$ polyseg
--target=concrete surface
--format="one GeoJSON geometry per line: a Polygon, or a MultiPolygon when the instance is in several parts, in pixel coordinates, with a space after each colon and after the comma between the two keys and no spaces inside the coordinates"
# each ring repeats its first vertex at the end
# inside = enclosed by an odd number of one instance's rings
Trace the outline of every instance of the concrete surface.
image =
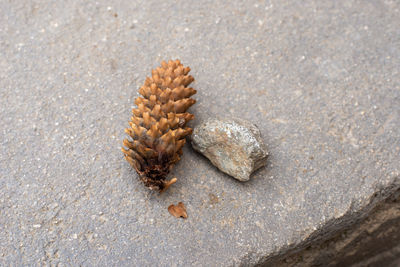
{"type": "Polygon", "coordinates": [[[376,206],[366,219],[352,226],[348,229],[338,232],[334,238],[323,242],[311,244],[309,247],[293,255],[288,255],[283,259],[279,259],[275,261],[271,259],[265,266],[278,267],[299,267],[306,266],[341,267],[345,266],[360,267],[377,267],[381,266],[390,267],[398,267],[400,262],[400,194],[400,189],[394,197],[390,198],[376,206]]]}
{"type": "Polygon", "coordinates": [[[115,1],[37,1],[0,1],[0,244],[0,265],[58,264],[63,265],[211,266],[252,265],[306,246],[318,239],[324,239],[366,215],[373,207],[400,187],[400,12],[399,1],[236,1],[115,1]],[[123,158],[120,147],[138,89],[152,68],[168,58],[179,58],[193,69],[198,102],[191,110],[199,120],[218,114],[242,117],[259,126],[270,154],[267,167],[259,170],[247,184],[229,179],[189,146],[185,146],[183,159],[172,172],[180,180],[164,195],[151,194],[138,180],[134,171],[123,158]],[[189,217],[186,221],[175,218],[168,213],[167,206],[180,201],[185,203],[189,217]]]}

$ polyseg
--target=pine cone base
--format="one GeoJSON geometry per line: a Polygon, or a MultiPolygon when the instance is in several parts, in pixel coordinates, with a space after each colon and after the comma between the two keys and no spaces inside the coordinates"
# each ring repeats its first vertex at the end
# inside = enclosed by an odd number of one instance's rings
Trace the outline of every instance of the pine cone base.
{"type": "Polygon", "coordinates": [[[142,172],[143,171],[138,171],[140,178],[147,187],[154,190],[164,190],[167,183],[166,178],[169,172],[170,166],[171,165],[166,164],[164,165],[155,165],[150,167],[152,168],[147,168],[142,172]]]}

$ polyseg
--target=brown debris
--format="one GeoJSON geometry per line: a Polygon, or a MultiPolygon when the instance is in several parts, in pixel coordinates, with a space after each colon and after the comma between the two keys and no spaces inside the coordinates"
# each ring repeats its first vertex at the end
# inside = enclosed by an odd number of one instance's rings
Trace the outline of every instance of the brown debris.
{"type": "Polygon", "coordinates": [[[168,207],[168,210],[170,214],[178,218],[185,218],[185,220],[188,216],[187,215],[186,209],[183,203],[181,202],[179,202],[178,205],[173,205],[173,204],[168,207]]]}
{"type": "Polygon", "coordinates": [[[122,148],[125,158],[138,173],[141,179],[148,188],[155,190],[164,191],[171,185],[177,181],[176,177],[167,182],[166,176],[175,164],[179,161],[182,154],[182,148],[187,140],[184,138],[192,133],[192,129],[185,125],[195,117],[191,114],[186,112],[189,107],[193,105],[196,101],[190,97],[196,93],[195,89],[187,87],[194,79],[192,76],[188,75],[190,68],[182,65],[179,60],[171,61],[167,62],[163,61],[160,66],[152,71],[152,77],[147,77],[144,84],[138,91],[143,97],[138,97],[135,101],[137,108],[132,109],[131,126],[124,131],[132,138],[123,140],[124,147],[122,148]]]}

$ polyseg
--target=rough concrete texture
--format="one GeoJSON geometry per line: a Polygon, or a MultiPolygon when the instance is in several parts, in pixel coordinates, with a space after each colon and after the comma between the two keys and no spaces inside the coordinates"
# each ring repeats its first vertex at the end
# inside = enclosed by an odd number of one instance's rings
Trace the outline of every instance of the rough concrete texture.
{"type": "Polygon", "coordinates": [[[317,239],[323,239],[364,216],[373,207],[400,187],[400,31],[400,3],[396,1],[234,1],[114,1],[39,1],[0,1],[0,217],[0,265],[17,265],[54,264],[91,266],[96,265],[227,266],[263,263],[273,256],[306,246],[317,239]],[[187,144],[182,159],[171,174],[180,180],[163,195],[151,193],[139,181],[134,171],[123,158],[120,147],[138,89],[152,68],[168,58],[179,58],[193,69],[198,102],[191,110],[197,117],[193,125],[205,118],[220,114],[247,119],[259,126],[270,154],[267,167],[262,169],[246,184],[227,178],[187,144]],[[167,206],[180,201],[184,202],[189,216],[185,221],[168,214],[167,206]]]}
{"type": "Polygon", "coordinates": [[[355,267],[374,266],[399,266],[400,254],[400,199],[398,191],[396,196],[378,205],[374,209],[366,219],[338,233],[335,237],[320,244],[313,244],[302,251],[293,255],[289,255],[283,259],[271,260],[263,266],[286,267],[315,266],[351,266],[355,267]]]}
{"type": "Polygon", "coordinates": [[[195,126],[191,139],[192,147],[207,157],[217,168],[240,181],[248,181],[252,173],[261,167],[266,165],[268,154],[259,130],[255,125],[247,121],[237,118],[209,118],[195,126]]]}

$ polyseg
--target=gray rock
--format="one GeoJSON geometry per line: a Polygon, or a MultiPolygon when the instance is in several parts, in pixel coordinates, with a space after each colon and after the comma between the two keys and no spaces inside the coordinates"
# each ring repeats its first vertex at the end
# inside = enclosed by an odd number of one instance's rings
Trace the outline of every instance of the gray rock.
{"type": "Polygon", "coordinates": [[[266,148],[261,137],[260,130],[253,124],[245,120],[236,118],[223,118],[219,119],[215,118],[211,118],[195,126],[192,136],[192,142],[193,148],[201,153],[205,156],[218,168],[222,171],[241,181],[248,181],[253,172],[266,164],[268,155],[266,148]]]}

